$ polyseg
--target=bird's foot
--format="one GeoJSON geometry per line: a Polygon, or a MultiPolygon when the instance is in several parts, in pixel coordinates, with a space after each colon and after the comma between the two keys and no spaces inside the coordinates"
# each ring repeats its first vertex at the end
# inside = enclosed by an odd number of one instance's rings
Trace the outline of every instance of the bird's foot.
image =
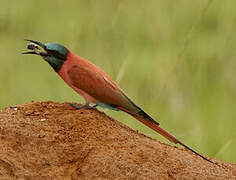
{"type": "Polygon", "coordinates": [[[95,108],[98,106],[98,105],[99,104],[96,104],[90,107],[95,108]]]}
{"type": "Polygon", "coordinates": [[[77,105],[72,103],[69,103],[70,106],[76,109],[80,109],[87,108],[95,109],[97,105],[98,104],[96,104],[92,106],[89,105],[89,103],[85,103],[81,105],[77,105]]]}

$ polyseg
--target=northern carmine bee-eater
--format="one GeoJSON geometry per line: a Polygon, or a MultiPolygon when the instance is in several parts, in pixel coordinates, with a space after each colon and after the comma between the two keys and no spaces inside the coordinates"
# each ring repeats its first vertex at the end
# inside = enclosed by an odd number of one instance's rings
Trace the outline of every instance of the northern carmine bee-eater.
{"type": "Polygon", "coordinates": [[[165,130],[161,128],[158,122],[157,122],[132,101],[116,83],[101,69],[95,65],[79,56],[73,53],[65,47],[59,44],[55,43],[48,43],[44,44],[40,42],[26,39],[26,41],[29,41],[28,49],[33,51],[24,52],[23,54],[35,54],[41,56],[68,85],[73,89],[85,99],[85,103],[79,106],[75,104],[70,104],[73,108],[80,109],[86,107],[94,107],[99,106],[113,110],[120,110],[125,112],[129,114],[147,126],[163,136],[173,143],[181,145],[207,161],[214,163],[211,160],[198,153],[189,147],[184,144],[165,130]],[[89,105],[92,103],[96,105],[93,106],[89,105]]]}

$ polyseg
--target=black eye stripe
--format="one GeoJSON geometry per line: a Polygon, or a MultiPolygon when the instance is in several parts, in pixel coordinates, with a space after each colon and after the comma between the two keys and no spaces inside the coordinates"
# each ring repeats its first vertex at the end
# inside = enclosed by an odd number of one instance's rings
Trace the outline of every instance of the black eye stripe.
{"type": "Polygon", "coordinates": [[[58,52],[56,50],[52,50],[46,49],[47,51],[48,52],[52,54],[56,54],[58,52]]]}
{"type": "Polygon", "coordinates": [[[47,50],[48,53],[50,53],[48,54],[60,59],[65,60],[64,55],[60,54],[58,51],[54,50],[47,50]]]}

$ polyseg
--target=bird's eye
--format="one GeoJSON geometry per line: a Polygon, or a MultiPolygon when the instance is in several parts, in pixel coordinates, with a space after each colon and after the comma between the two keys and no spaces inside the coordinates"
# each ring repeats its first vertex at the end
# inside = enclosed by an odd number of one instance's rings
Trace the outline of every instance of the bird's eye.
{"type": "Polygon", "coordinates": [[[59,53],[55,50],[53,50],[47,49],[48,54],[55,56],[59,53]]]}
{"type": "Polygon", "coordinates": [[[52,53],[56,51],[51,49],[46,49],[46,51],[52,53]]]}

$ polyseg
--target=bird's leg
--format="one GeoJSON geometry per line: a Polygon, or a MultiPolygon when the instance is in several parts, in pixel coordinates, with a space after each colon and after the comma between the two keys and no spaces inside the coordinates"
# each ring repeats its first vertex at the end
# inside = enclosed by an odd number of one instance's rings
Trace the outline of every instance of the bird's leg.
{"type": "Polygon", "coordinates": [[[77,109],[81,109],[86,107],[90,107],[89,104],[90,103],[85,102],[87,103],[81,104],[83,105],[78,105],[71,103],[69,103],[70,106],[77,109]]]}
{"type": "Polygon", "coordinates": [[[83,105],[78,105],[71,103],[69,103],[70,106],[77,109],[88,108],[94,108],[95,109],[97,105],[98,104],[96,104],[92,106],[88,105],[90,104],[86,102],[87,103],[81,104],[83,105]]]}

